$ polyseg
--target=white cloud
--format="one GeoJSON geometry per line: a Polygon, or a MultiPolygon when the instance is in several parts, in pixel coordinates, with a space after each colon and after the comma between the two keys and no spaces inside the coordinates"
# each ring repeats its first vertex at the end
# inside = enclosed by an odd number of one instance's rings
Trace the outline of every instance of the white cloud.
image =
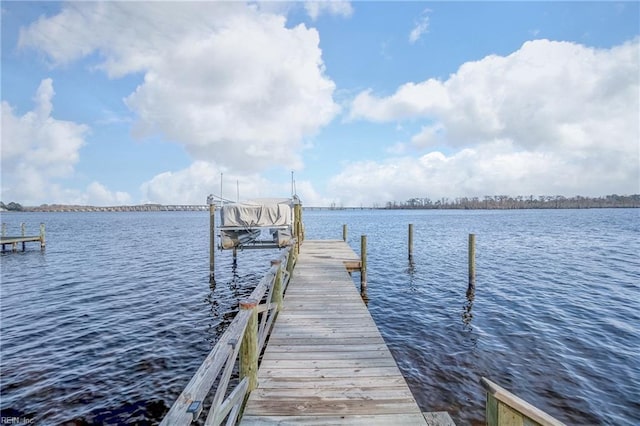
{"type": "Polygon", "coordinates": [[[560,155],[537,152],[518,151],[507,141],[497,141],[477,148],[467,148],[449,156],[437,151],[429,153],[417,158],[408,156],[391,158],[381,162],[365,161],[346,165],[342,172],[331,180],[329,190],[341,200],[344,205],[353,206],[378,204],[383,207],[388,200],[402,202],[414,197],[428,197],[435,201],[443,197],[469,197],[500,194],[519,195],[554,195],[558,194],[596,196],[613,193],[637,193],[623,172],[602,180],[602,170],[594,171],[587,170],[581,163],[565,158],[560,155]]]}
{"type": "Polygon", "coordinates": [[[542,145],[568,144],[572,147],[577,141],[573,138],[557,138],[567,126],[576,126],[591,136],[580,144],[597,144],[597,139],[590,131],[597,131],[600,141],[610,131],[613,123],[624,126],[614,133],[621,133],[627,143],[637,130],[639,77],[638,39],[608,50],[599,50],[572,43],[541,40],[525,43],[520,50],[506,57],[489,56],[479,61],[465,63],[446,81],[430,79],[420,83],[408,83],[400,87],[393,95],[383,98],[375,97],[370,89],[358,94],[352,104],[350,114],[351,119],[361,118],[379,122],[422,118],[438,121],[447,133],[447,142],[454,146],[463,146],[499,138],[508,138],[527,149],[542,145]]]}
{"type": "MultiPolygon", "coordinates": [[[[212,162],[196,161],[186,169],[159,174],[143,184],[141,188],[144,203],[179,204],[205,204],[207,194],[219,195],[222,191],[222,197],[230,201],[267,197],[288,197],[291,193],[291,182],[272,182],[257,174],[236,174],[227,170],[212,162]],[[222,186],[221,190],[221,172],[222,174],[222,186]]],[[[320,205],[327,205],[328,201],[320,196],[309,181],[296,181],[296,192],[300,197],[305,205],[315,206],[320,205]]]]}
{"type": "Polygon", "coordinates": [[[420,117],[428,117],[436,114],[451,107],[450,94],[443,83],[435,79],[430,79],[418,84],[411,82],[402,85],[392,96],[385,98],[379,98],[373,95],[371,88],[358,94],[353,100],[349,115],[350,120],[365,119],[378,122],[382,122],[420,117]]]}
{"type": "Polygon", "coordinates": [[[323,14],[327,14],[341,16],[347,18],[353,14],[353,7],[349,1],[341,0],[326,0],[322,1],[308,1],[304,2],[304,6],[308,14],[314,22],[323,14]]]}
{"type": "Polygon", "coordinates": [[[133,134],[141,137],[158,133],[184,146],[194,159],[223,165],[231,170],[251,174],[277,164],[289,169],[301,167],[302,141],[330,122],[339,111],[339,107],[333,100],[335,84],[325,75],[317,30],[301,25],[287,29],[285,17],[265,11],[258,7],[231,2],[151,2],[66,2],[61,13],[49,18],[42,18],[21,32],[19,45],[41,49],[55,65],[65,64],[97,52],[101,62],[95,64],[95,68],[103,70],[112,78],[138,72],[144,73],[144,81],[126,99],[126,103],[137,116],[133,134]]]}
{"type": "Polygon", "coordinates": [[[435,146],[444,142],[446,137],[444,126],[440,123],[435,124],[423,126],[420,132],[412,137],[411,141],[413,145],[419,148],[423,148],[431,146],[435,146]]]}
{"type": "Polygon", "coordinates": [[[98,206],[110,206],[131,204],[131,197],[128,193],[119,191],[111,191],[101,183],[94,181],[88,185],[84,195],[81,197],[82,201],[79,204],[93,205],[98,206]]]}
{"type": "Polygon", "coordinates": [[[179,171],[162,173],[142,184],[143,202],[148,203],[175,204],[205,204],[207,194],[213,194],[220,195],[221,173],[223,173],[222,197],[235,201],[239,191],[240,199],[274,196],[274,194],[288,195],[290,190],[283,192],[283,188],[279,188],[257,174],[237,174],[230,172],[214,163],[202,161],[196,161],[187,168],[179,171]]]}
{"type": "Polygon", "coordinates": [[[87,125],[52,118],[54,89],[52,79],[43,79],[34,96],[34,109],[21,116],[17,114],[9,103],[2,101],[2,142],[1,147],[2,179],[2,190],[1,199],[6,202],[15,201],[27,205],[36,205],[53,202],[76,204],[86,204],[90,200],[99,205],[106,203],[119,203],[129,200],[128,194],[118,192],[113,194],[104,186],[96,182],[92,183],[85,192],[66,189],[60,185],[59,180],[73,176],[75,167],[80,157],[80,150],[85,143],[85,137],[90,132],[87,125]]]}
{"type": "Polygon", "coordinates": [[[419,18],[415,23],[414,26],[409,35],[409,42],[413,44],[420,39],[422,35],[428,33],[429,25],[430,21],[429,20],[429,13],[432,11],[429,9],[424,9],[419,18]]]}
{"type": "Polygon", "coordinates": [[[351,105],[350,118],[378,122],[425,121],[421,131],[411,138],[412,145],[420,150],[446,145],[454,151],[450,154],[432,153],[420,158],[402,157],[376,163],[359,163],[351,165],[334,180],[335,189],[349,199],[363,193],[375,193],[374,187],[384,188],[386,200],[425,194],[460,195],[477,195],[498,193],[525,194],[601,195],[611,193],[636,193],[640,191],[640,78],[639,39],[608,49],[596,49],[573,43],[539,40],[525,43],[519,50],[508,56],[489,56],[476,62],[465,63],[445,81],[430,79],[423,82],[402,84],[390,97],[376,97],[370,89],[357,94],[351,105]]]}

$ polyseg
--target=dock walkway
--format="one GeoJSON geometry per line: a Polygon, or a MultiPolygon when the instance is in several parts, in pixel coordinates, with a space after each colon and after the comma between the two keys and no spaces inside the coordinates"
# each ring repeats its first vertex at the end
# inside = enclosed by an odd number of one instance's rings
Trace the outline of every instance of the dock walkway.
{"type": "Polygon", "coordinates": [[[358,257],[344,241],[307,241],[302,244],[295,269],[285,295],[283,308],[276,321],[258,371],[258,388],[251,392],[241,421],[241,425],[278,424],[385,424],[421,425],[430,424],[420,410],[407,384],[345,267],[359,261],[358,257]]]}
{"type": "Polygon", "coordinates": [[[45,241],[45,228],[44,224],[40,224],[40,235],[26,235],[25,229],[25,223],[21,224],[21,236],[6,236],[6,224],[2,223],[0,238],[0,242],[3,253],[7,245],[11,245],[12,249],[14,252],[18,250],[18,244],[22,244],[22,250],[25,250],[26,243],[31,242],[39,242],[42,250],[44,250],[46,244],[45,241]]]}

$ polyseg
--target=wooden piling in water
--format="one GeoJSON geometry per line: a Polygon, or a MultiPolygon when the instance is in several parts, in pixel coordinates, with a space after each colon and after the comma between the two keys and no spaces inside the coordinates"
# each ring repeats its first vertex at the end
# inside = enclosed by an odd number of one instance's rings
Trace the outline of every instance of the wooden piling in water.
{"type": "Polygon", "coordinates": [[[343,241],[347,242],[347,224],[343,224],[342,232],[343,236],[343,241]]]}
{"type": "Polygon", "coordinates": [[[470,291],[475,288],[476,273],[475,254],[475,234],[469,234],[468,243],[468,264],[469,286],[470,291]]]}
{"type": "Polygon", "coordinates": [[[408,260],[411,261],[413,260],[413,224],[409,224],[408,227],[408,260]]]}
{"type": "Polygon", "coordinates": [[[361,239],[361,292],[365,292],[367,287],[367,236],[362,234],[361,239]]]}
{"type": "Polygon", "coordinates": [[[254,300],[244,300],[240,302],[240,310],[252,310],[251,315],[249,319],[245,333],[242,339],[239,356],[240,360],[239,372],[241,381],[246,376],[248,379],[248,392],[254,390],[258,384],[257,378],[258,368],[258,320],[257,307],[258,301],[254,300]]]}
{"type": "Polygon", "coordinates": [[[45,246],[46,248],[45,229],[45,225],[44,223],[40,223],[40,238],[41,250],[44,250],[45,246]]]}
{"type": "Polygon", "coordinates": [[[209,199],[210,227],[210,270],[209,274],[210,280],[215,280],[215,205],[212,199],[209,199]]]}

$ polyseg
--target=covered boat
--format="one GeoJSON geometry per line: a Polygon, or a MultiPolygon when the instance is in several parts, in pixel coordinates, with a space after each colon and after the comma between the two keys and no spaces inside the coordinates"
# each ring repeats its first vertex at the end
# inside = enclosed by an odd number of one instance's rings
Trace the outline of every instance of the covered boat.
{"type": "Polygon", "coordinates": [[[221,249],[246,248],[279,248],[289,245],[292,238],[293,214],[293,207],[298,199],[278,198],[262,198],[224,205],[221,210],[220,243],[221,249]]]}

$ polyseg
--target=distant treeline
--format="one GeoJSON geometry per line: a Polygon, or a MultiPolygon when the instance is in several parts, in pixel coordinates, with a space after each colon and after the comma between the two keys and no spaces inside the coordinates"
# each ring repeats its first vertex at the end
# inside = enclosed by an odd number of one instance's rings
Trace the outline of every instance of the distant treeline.
{"type": "Polygon", "coordinates": [[[601,197],[589,197],[577,196],[573,197],[555,196],[518,196],[514,197],[505,195],[477,197],[463,197],[451,199],[445,197],[437,200],[432,200],[428,197],[422,198],[412,198],[403,202],[390,201],[386,203],[385,209],[571,209],[594,208],[640,208],[640,194],[626,195],[618,195],[614,194],[601,197]]]}
{"type": "MultiPolygon", "coordinates": [[[[383,207],[377,204],[370,207],[362,206],[358,209],[366,208],[381,209],[572,209],[595,208],[640,208],[640,194],[626,195],[613,194],[601,197],[589,197],[577,196],[573,197],[555,196],[518,196],[514,197],[505,195],[477,197],[461,197],[453,199],[445,197],[435,200],[428,198],[412,198],[403,202],[390,201],[383,207]]],[[[166,205],[156,204],[109,206],[93,206],[46,204],[34,207],[29,207],[13,202],[6,204],[0,202],[0,211],[51,212],[109,212],[142,211],[203,211],[208,210],[208,205],[166,205]]],[[[343,206],[337,207],[334,202],[330,207],[315,207],[319,209],[344,210],[343,206]]],[[[304,206],[309,210],[314,207],[304,206]]]]}
{"type": "Polygon", "coordinates": [[[12,211],[37,212],[139,212],[162,211],[204,211],[210,208],[206,205],[167,205],[155,204],[133,205],[107,206],[68,205],[54,204],[45,204],[38,206],[21,206],[20,204],[11,202],[6,207],[4,203],[0,202],[0,206],[3,210],[12,211]]]}
{"type": "Polygon", "coordinates": [[[23,207],[20,203],[11,202],[6,205],[2,202],[0,202],[0,210],[5,211],[3,210],[12,211],[23,211],[23,207]]]}

